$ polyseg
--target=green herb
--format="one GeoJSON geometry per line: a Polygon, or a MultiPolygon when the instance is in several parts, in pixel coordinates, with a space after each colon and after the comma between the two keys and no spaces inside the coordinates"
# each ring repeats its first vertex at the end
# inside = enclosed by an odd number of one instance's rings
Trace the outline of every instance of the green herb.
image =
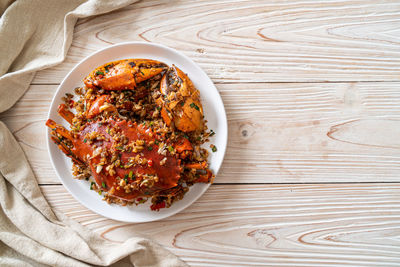
{"type": "Polygon", "coordinates": [[[91,182],[90,189],[91,190],[93,190],[93,186],[95,185],[95,182],[91,182]]]}
{"type": "Polygon", "coordinates": [[[189,139],[189,138],[186,134],[182,135],[185,137],[183,138],[189,139]]]}
{"type": "Polygon", "coordinates": [[[145,75],[143,71],[141,69],[140,72],[143,76],[145,75]]]}
{"type": "Polygon", "coordinates": [[[155,108],[159,111],[161,110],[161,107],[159,107],[155,108]]]}
{"type": "Polygon", "coordinates": [[[111,65],[107,65],[103,68],[105,68],[105,72],[108,73],[109,71],[109,67],[110,69],[111,65]]]}
{"type": "Polygon", "coordinates": [[[201,136],[199,136],[196,138],[199,142],[201,140],[201,136]]]}
{"type": "Polygon", "coordinates": [[[125,149],[124,148],[123,146],[119,146],[117,147],[116,148],[116,149],[121,150],[125,149]]]}
{"type": "Polygon", "coordinates": [[[192,103],[191,102],[190,107],[197,109],[195,110],[200,110],[198,106],[194,103],[192,103]]]}
{"type": "Polygon", "coordinates": [[[215,133],[211,128],[210,133],[209,135],[210,137],[215,135],[215,133]]]}
{"type": "Polygon", "coordinates": [[[128,178],[124,178],[125,182],[128,183],[128,181],[129,183],[128,178]]]}
{"type": "Polygon", "coordinates": [[[131,178],[133,177],[133,171],[130,171],[128,177],[131,178]]]}
{"type": "Polygon", "coordinates": [[[182,106],[184,106],[184,102],[183,101],[179,104],[182,106]]]}
{"type": "Polygon", "coordinates": [[[148,200],[146,199],[141,198],[143,199],[139,200],[139,202],[137,203],[141,204],[146,202],[148,200]]]}
{"type": "Polygon", "coordinates": [[[160,141],[156,140],[154,141],[156,145],[159,145],[159,142],[160,141]]]}
{"type": "Polygon", "coordinates": [[[152,146],[148,146],[147,148],[150,152],[151,150],[152,152],[153,148],[152,146]]]}
{"type": "Polygon", "coordinates": [[[125,174],[124,179],[127,179],[128,178],[128,174],[125,174]]]}
{"type": "Polygon", "coordinates": [[[102,183],[102,187],[105,188],[106,188],[106,185],[103,181],[102,183]]]}
{"type": "Polygon", "coordinates": [[[168,146],[168,151],[170,152],[174,151],[174,148],[172,146],[168,146]]]}
{"type": "Polygon", "coordinates": [[[101,190],[97,193],[100,195],[104,192],[101,190]]]}
{"type": "Polygon", "coordinates": [[[83,141],[85,144],[87,141],[86,137],[83,141]]]}
{"type": "Polygon", "coordinates": [[[100,71],[96,71],[96,74],[99,75],[104,75],[104,72],[100,71]]]}
{"type": "Polygon", "coordinates": [[[153,126],[154,122],[152,120],[149,124],[149,126],[153,126]]]}
{"type": "Polygon", "coordinates": [[[91,122],[92,120],[91,119],[87,119],[87,122],[91,122]]]}
{"type": "Polygon", "coordinates": [[[212,152],[216,152],[217,151],[217,147],[214,145],[212,147],[211,146],[212,152]]]}

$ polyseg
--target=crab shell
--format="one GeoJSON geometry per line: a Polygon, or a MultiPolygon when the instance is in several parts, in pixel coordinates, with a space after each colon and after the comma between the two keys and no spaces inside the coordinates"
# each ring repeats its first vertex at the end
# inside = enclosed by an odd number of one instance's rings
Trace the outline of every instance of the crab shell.
{"type": "Polygon", "coordinates": [[[144,197],[158,191],[168,189],[176,186],[180,177],[181,170],[180,163],[180,159],[167,153],[164,155],[158,153],[159,148],[156,144],[148,145],[150,141],[156,141],[151,130],[142,124],[131,123],[124,120],[118,121],[110,119],[107,124],[99,124],[99,122],[89,123],[84,128],[73,141],[73,148],[71,152],[81,159],[90,156],[87,162],[98,185],[102,185],[102,189],[107,191],[112,195],[121,199],[130,200],[140,196],[144,197]],[[120,130],[128,139],[128,144],[134,142],[139,139],[146,142],[145,148],[139,153],[124,151],[120,151],[120,166],[115,166],[115,174],[111,176],[107,169],[108,165],[103,166],[99,172],[97,167],[101,160],[100,155],[94,156],[94,146],[101,147],[110,150],[115,143],[111,136],[107,132],[107,127],[113,127],[117,126],[120,130]],[[136,181],[135,176],[142,175],[157,175],[158,181],[150,188],[143,187],[139,190],[127,192],[118,184],[117,178],[129,177],[124,182],[129,184],[136,181]],[[137,165],[127,168],[122,167],[128,163],[130,158],[140,154],[152,164],[137,165]],[[85,136],[92,132],[96,132],[102,135],[106,139],[89,144],[85,140],[85,136]],[[159,164],[166,157],[164,165],[159,164]],[[114,189],[110,192],[111,187],[114,189]]]}

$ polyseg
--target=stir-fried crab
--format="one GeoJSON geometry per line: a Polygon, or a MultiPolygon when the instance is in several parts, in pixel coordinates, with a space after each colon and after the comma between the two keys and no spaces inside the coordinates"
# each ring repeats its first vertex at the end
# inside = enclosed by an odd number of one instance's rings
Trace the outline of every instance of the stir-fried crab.
{"type": "Polygon", "coordinates": [[[128,59],[108,63],[96,69],[84,80],[86,92],[79,101],[80,107],[74,115],[66,104],[60,104],[58,113],[71,124],[71,132],[50,119],[45,123],[51,130],[52,139],[67,156],[71,157],[77,169],[89,169],[95,181],[95,186],[109,196],[130,203],[153,196],[153,209],[158,209],[170,205],[167,200],[174,196],[182,197],[186,190],[185,186],[198,182],[210,182],[213,176],[206,161],[207,153],[199,147],[199,141],[206,128],[203,119],[203,112],[198,91],[190,80],[181,70],[174,66],[169,68],[163,63],[154,60],[138,59],[128,59]]]}

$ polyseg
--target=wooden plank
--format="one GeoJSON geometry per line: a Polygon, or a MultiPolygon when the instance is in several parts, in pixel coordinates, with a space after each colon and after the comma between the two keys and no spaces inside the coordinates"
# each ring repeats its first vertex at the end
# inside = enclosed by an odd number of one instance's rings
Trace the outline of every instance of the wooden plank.
{"type": "Polygon", "coordinates": [[[394,266],[399,263],[400,249],[400,184],[362,184],[294,185],[212,185],[208,192],[190,207],[178,214],[158,222],[134,224],[128,224],[107,219],[93,213],[82,206],[68,194],[62,186],[41,186],[43,192],[53,208],[82,223],[108,239],[119,242],[128,239],[135,231],[151,237],[181,257],[192,266],[372,266],[394,266]]]}
{"type": "MultiPolygon", "coordinates": [[[[398,137],[400,133],[400,83],[391,82],[369,83],[299,83],[217,84],[226,108],[229,124],[229,135],[228,148],[222,169],[216,180],[217,183],[283,183],[400,181],[400,142],[398,137]]],[[[10,110],[0,115],[0,119],[8,125],[24,149],[40,183],[59,183],[50,164],[47,152],[45,135],[46,129],[44,125],[52,96],[56,89],[57,85],[33,85],[20,101],[10,110]]]]}
{"type": "Polygon", "coordinates": [[[72,67],[85,57],[95,51],[116,43],[130,41],[141,41],[161,43],[181,51],[198,63],[215,82],[266,82],[277,81],[281,82],[294,81],[398,81],[400,73],[400,48],[399,44],[400,32],[400,2],[396,0],[376,1],[279,1],[173,1],[154,0],[141,2],[112,13],[80,21],[75,29],[73,42],[65,62],[53,68],[39,72],[33,83],[59,83],[72,67]]]}

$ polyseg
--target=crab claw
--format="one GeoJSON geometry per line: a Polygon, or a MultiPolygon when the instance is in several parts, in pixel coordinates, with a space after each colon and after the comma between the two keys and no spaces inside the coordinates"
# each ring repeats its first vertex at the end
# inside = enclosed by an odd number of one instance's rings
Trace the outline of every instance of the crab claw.
{"type": "Polygon", "coordinates": [[[128,59],[124,60],[120,60],[111,62],[103,65],[97,68],[84,79],[85,85],[90,88],[100,88],[106,90],[130,90],[135,89],[138,84],[159,74],[166,69],[167,65],[159,61],[146,59],[128,59]]]}
{"type": "Polygon", "coordinates": [[[173,65],[164,75],[161,81],[160,87],[161,97],[157,98],[157,103],[161,108],[161,115],[164,121],[168,126],[173,122],[177,129],[184,132],[189,132],[203,129],[204,124],[203,117],[203,109],[200,100],[200,94],[186,74],[182,72],[179,68],[173,65]]]}

